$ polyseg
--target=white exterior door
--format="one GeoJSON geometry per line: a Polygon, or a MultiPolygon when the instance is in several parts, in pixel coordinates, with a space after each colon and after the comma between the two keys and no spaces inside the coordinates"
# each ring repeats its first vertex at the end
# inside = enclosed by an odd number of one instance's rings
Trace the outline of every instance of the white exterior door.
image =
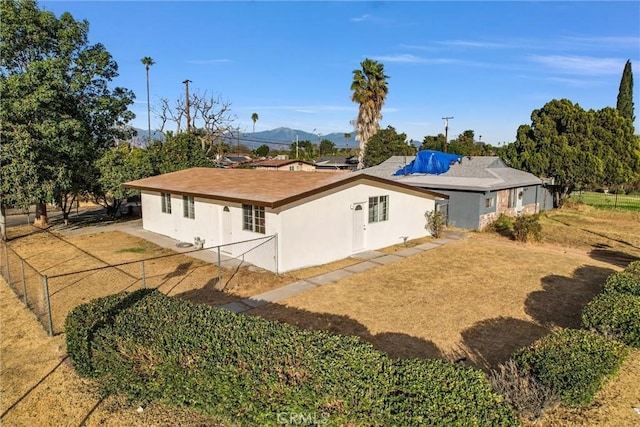
{"type": "Polygon", "coordinates": [[[356,204],[353,210],[352,220],[353,226],[352,247],[352,251],[355,252],[361,251],[364,247],[364,233],[365,229],[364,216],[364,210],[362,204],[356,204]]]}
{"type": "MultiPolygon", "coordinates": [[[[225,206],[223,209],[222,218],[222,243],[224,244],[233,242],[232,231],[231,215],[229,207],[225,206]]],[[[222,246],[221,250],[226,253],[232,253],[232,246],[222,246]]]]}
{"type": "Polygon", "coordinates": [[[519,216],[521,214],[523,207],[523,189],[519,187],[516,191],[516,214],[519,216]]]}

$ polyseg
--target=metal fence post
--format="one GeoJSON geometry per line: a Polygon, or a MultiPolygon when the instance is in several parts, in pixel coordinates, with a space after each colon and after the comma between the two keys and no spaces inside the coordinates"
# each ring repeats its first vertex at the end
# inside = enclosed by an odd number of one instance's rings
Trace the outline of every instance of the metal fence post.
{"type": "Polygon", "coordinates": [[[222,279],[221,266],[221,249],[220,245],[218,245],[217,250],[217,255],[218,273],[218,283],[220,283],[222,279]]]}
{"type": "Polygon", "coordinates": [[[24,269],[24,261],[21,257],[20,261],[21,263],[21,270],[23,289],[23,297],[25,306],[28,306],[27,295],[26,283],[24,269]]]}
{"type": "Polygon", "coordinates": [[[145,264],[144,259],[141,263],[142,273],[142,288],[145,289],[146,289],[146,279],[145,268],[145,264]]]}
{"type": "Polygon", "coordinates": [[[278,248],[278,235],[279,234],[275,233],[274,237],[275,243],[274,241],[275,249],[275,257],[274,255],[275,261],[275,271],[276,275],[279,275],[279,271],[278,248]]]}
{"type": "Polygon", "coordinates": [[[11,286],[10,268],[9,263],[8,251],[9,249],[5,242],[4,248],[5,246],[5,252],[6,272],[6,277],[7,283],[11,286]]]}
{"type": "Polygon", "coordinates": [[[48,277],[45,275],[43,275],[43,281],[45,297],[47,309],[48,320],[49,332],[49,336],[53,336],[53,328],[52,317],[50,299],[49,294],[48,281],[48,277]]]}

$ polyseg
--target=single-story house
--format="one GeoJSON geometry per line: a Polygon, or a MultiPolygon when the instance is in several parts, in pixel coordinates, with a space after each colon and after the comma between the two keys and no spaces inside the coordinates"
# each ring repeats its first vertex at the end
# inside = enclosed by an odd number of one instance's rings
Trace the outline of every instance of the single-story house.
{"type": "Polygon", "coordinates": [[[302,160],[292,159],[268,159],[251,163],[251,166],[256,169],[278,170],[301,171],[313,171],[316,169],[315,165],[311,162],[306,161],[302,160]]]}
{"type": "Polygon", "coordinates": [[[434,210],[436,201],[448,197],[442,194],[396,181],[363,174],[339,172],[302,172],[247,169],[194,168],[128,182],[123,186],[141,190],[143,228],[183,242],[192,242],[197,237],[205,241],[205,249],[221,246],[221,250],[230,256],[241,257],[252,264],[276,272],[283,272],[326,263],[345,258],[359,252],[377,249],[428,235],[425,225],[425,212],[434,210]],[[268,236],[277,236],[258,250],[248,250],[246,244],[235,244],[257,239],[268,240],[268,236]],[[271,245],[273,250],[264,249],[271,245]]]}
{"type": "Polygon", "coordinates": [[[460,160],[452,163],[445,173],[410,173],[395,175],[398,171],[411,170],[407,167],[417,156],[394,156],[379,165],[364,169],[362,173],[449,195],[448,200],[442,202],[439,208],[446,213],[448,225],[465,229],[480,230],[493,221],[502,213],[511,216],[536,213],[553,208],[552,196],[544,181],[530,173],[508,167],[498,156],[460,156],[460,160]]]}
{"type": "Polygon", "coordinates": [[[315,162],[316,169],[321,170],[347,170],[352,171],[357,169],[358,161],[358,156],[327,156],[319,159],[315,162]]]}

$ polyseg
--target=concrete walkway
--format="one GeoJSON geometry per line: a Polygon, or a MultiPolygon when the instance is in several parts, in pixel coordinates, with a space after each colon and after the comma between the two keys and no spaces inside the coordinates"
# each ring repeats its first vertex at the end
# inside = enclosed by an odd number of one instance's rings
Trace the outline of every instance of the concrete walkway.
{"type": "Polygon", "coordinates": [[[436,240],[399,251],[392,254],[387,254],[377,251],[370,251],[354,254],[352,258],[360,259],[362,262],[317,276],[302,280],[238,301],[217,307],[224,308],[237,313],[241,313],[249,310],[285,299],[297,294],[331,283],[364,271],[418,254],[470,236],[466,233],[449,231],[444,233],[445,237],[436,240]]]}
{"type": "MultiPolygon", "coordinates": [[[[389,264],[425,251],[435,249],[449,243],[468,237],[468,233],[457,231],[445,231],[444,237],[390,254],[377,251],[367,251],[352,255],[352,258],[362,260],[359,263],[306,279],[302,280],[238,301],[217,307],[240,313],[288,298],[292,296],[353,275],[383,265],[389,264]]],[[[79,228],[64,226],[55,227],[56,231],[64,235],[70,236],[110,231],[119,231],[139,237],[160,246],[209,263],[217,263],[217,253],[209,250],[196,250],[193,246],[183,247],[174,239],[142,229],[142,220],[133,220],[128,222],[105,225],[93,225],[79,228]]],[[[249,264],[240,260],[221,254],[221,260],[224,268],[236,268],[241,264],[249,264]]]]}

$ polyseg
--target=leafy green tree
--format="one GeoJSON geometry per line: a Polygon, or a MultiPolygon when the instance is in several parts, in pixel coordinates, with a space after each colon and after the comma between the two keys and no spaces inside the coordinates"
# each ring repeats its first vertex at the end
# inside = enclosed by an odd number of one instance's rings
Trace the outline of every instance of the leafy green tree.
{"type": "Polygon", "coordinates": [[[150,151],[125,144],[121,144],[109,150],[108,149],[96,163],[100,173],[97,183],[98,187],[95,192],[96,199],[104,205],[110,214],[115,215],[118,211],[122,202],[129,197],[139,194],[139,191],[122,187],[123,183],[152,176],[154,172],[150,156],[150,151]]]}
{"type": "MultiPolygon", "coordinates": [[[[38,222],[47,224],[46,202],[60,202],[72,199],[94,181],[97,174],[94,163],[116,138],[125,138],[123,131],[127,122],[135,116],[127,109],[135,97],[131,91],[121,88],[110,89],[110,83],[117,75],[117,65],[103,45],[99,44],[90,45],[88,41],[88,21],[77,22],[69,13],[65,13],[58,19],[53,13],[39,10],[34,0],[13,1],[1,0],[0,11],[2,16],[0,54],[0,110],[2,149],[0,157],[3,178],[0,185],[3,202],[14,206],[25,207],[36,202],[38,222]]],[[[62,206],[67,217],[72,203],[62,206]]]]}
{"type": "Polygon", "coordinates": [[[444,134],[441,133],[436,136],[425,136],[419,150],[433,150],[440,151],[444,152],[445,150],[446,139],[444,134]]]}
{"type": "Polygon", "coordinates": [[[622,118],[615,109],[609,108],[598,111],[585,111],[578,105],[565,99],[549,101],[543,108],[533,111],[530,125],[522,125],[518,128],[516,141],[499,150],[500,156],[513,167],[527,171],[539,176],[554,179],[554,204],[560,206],[564,198],[577,188],[601,185],[620,184],[627,182],[637,176],[640,169],[640,147],[639,138],[633,134],[633,128],[629,121],[622,118]]]}
{"type": "Polygon", "coordinates": [[[263,144],[255,150],[255,154],[260,157],[267,157],[270,151],[269,145],[263,144]]]}
{"type": "Polygon", "coordinates": [[[362,169],[365,164],[364,159],[366,148],[370,138],[379,130],[379,122],[382,118],[381,112],[388,93],[387,79],[390,77],[384,74],[384,65],[368,58],[361,62],[362,70],[358,69],[353,71],[353,80],[351,86],[352,95],[351,100],[359,104],[359,110],[357,118],[355,121],[356,133],[356,138],[359,142],[360,150],[358,161],[358,169],[362,169]]]}
{"type": "Polygon", "coordinates": [[[388,125],[386,129],[381,129],[369,139],[365,153],[364,162],[367,167],[375,166],[383,162],[393,155],[415,155],[415,147],[407,143],[407,135],[404,133],[398,134],[395,128],[388,125]]]}
{"type": "Polygon", "coordinates": [[[633,79],[631,61],[627,59],[623,72],[619,88],[619,91],[617,99],[617,109],[623,117],[629,119],[633,122],[635,119],[634,113],[633,92],[633,79]]]}
{"type": "Polygon", "coordinates": [[[316,156],[316,147],[311,141],[307,140],[303,140],[295,143],[291,144],[289,154],[290,158],[295,158],[309,161],[313,160],[316,156]]]}
{"type": "Polygon", "coordinates": [[[156,141],[148,148],[153,169],[153,175],[168,173],[195,167],[211,167],[215,166],[213,160],[207,157],[205,153],[202,149],[197,135],[183,132],[175,135],[168,133],[165,142],[156,141]]]}
{"type": "Polygon", "coordinates": [[[320,142],[319,147],[319,154],[320,156],[331,155],[335,153],[336,149],[336,144],[331,141],[327,139],[324,139],[320,142]]]}

